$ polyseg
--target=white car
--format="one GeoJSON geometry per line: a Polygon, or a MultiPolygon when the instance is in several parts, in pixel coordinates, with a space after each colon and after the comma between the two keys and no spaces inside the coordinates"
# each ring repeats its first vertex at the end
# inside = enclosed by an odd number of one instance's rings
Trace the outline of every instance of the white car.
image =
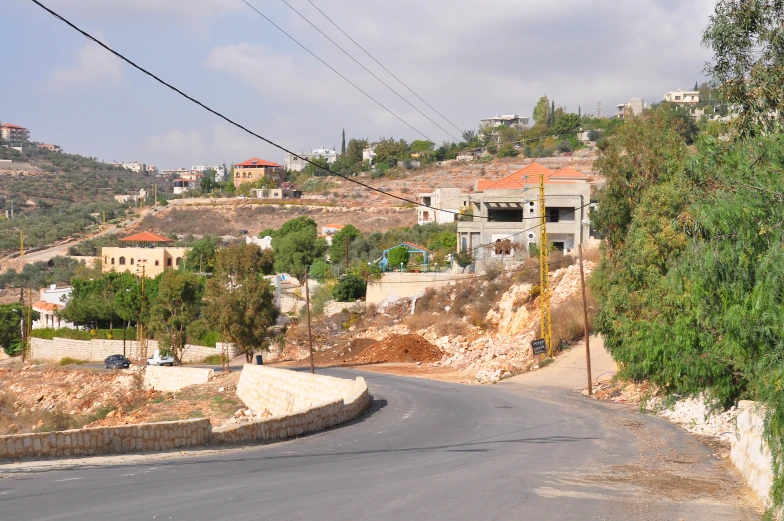
{"type": "Polygon", "coordinates": [[[174,366],[174,358],[168,355],[162,357],[157,350],[154,355],[148,358],[147,365],[165,366],[163,365],[174,366]]]}

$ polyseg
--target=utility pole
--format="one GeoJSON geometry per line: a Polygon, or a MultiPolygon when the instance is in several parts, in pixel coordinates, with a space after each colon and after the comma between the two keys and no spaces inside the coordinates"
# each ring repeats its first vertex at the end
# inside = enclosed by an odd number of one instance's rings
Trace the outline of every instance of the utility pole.
{"type": "Polygon", "coordinates": [[[348,237],[345,237],[345,256],[346,274],[348,274],[349,266],[349,244],[348,237]]]}
{"type": "Polygon", "coordinates": [[[552,358],[553,354],[552,337],[551,310],[550,302],[551,296],[551,291],[549,285],[549,243],[546,228],[546,215],[545,198],[544,175],[540,174],[539,198],[540,222],[539,256],[540,268],[540,316],[541,333],[547,347],[549,357],[552,358]]]}
{"type": "Polygon", "coordinates": [[[308,272],[309,267],[306,267],[305,278],[306,306],[308,332],[309,352],[309,356],[311,371],[312,374],[315,374],[313,355],[312,333],[311,326],[311,319],[309,298],[308,279],[308,272]]]}
{"type": "Polygon", "coordinates": [[[24,261],[24,240],[23,231],[20,229],[20,259],[23,263],[24,261]]]}
{"type": "Polygon", "coordinates": [[[601,118],[601,102],[598,102],[598,106],[597,115],[598,118],[601,118]]]}
{"type": "MultiPolygon", "coordinates": [[[[146,328],[142,321],[138,319],[137,324],[137,359],[146,360],[147,356],[147,333],[146,328]]],[[[140,296],[141,300],[140,305],[140,315],[144,311],[145,295],[145,266],[142,264],[141,287],[141,291],[140,296]]]]}
{"type": "Polygon", "coordinates": [[[580,275],[582,292],[584,323],[584,331],[586,354],[586,365],[588,389],[588,396],[592,396],[592,376],[588,320],[587,299],[585,281],[582,244],[583,240],[583,221],[584,199],[581,194],[580,201],[580,238],[578,246],[580,269],[580,275]]]}

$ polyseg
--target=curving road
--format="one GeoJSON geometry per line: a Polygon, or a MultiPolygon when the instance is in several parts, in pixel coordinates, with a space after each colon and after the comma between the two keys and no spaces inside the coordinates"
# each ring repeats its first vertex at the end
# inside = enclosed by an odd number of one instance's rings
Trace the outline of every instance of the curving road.
{"type": "MultiPolygon", "coordinates": [[[[168,458],[139,456],[129,461],[104,458],[47,466],[11,464],[0,466],[0,517],[3,521],[32,520],[180,520],[184,521],[247,520],[316,520],[320,521],[373,520],[638,520],[737,521],[759,519],[731,469],[704,446],[662,420],[637,413],[621,405],[590,400],[563,390],[535,389],[516,384],[477,387],[364,373],[375,399],[371,412],[350,425],[283,443],[168,458]]],[[[323,372],[352,378],[356,372],[338,369],[323,372]]]]}

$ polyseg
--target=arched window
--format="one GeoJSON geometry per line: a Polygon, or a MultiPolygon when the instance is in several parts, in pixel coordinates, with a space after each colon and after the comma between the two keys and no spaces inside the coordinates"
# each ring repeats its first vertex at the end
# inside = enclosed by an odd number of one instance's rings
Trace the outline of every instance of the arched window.
{"type": "Polygon", "coordinates": [[[169,258],[167,260],[167,266],[172,266],[172,260],[173,259],[169,258]]]}
{"type": "Polygon", "coordinates": [[[115,263],[115,258],[111,258],[111,265],[114,265],[115,263]]]}
{"type": "Polygon", "coordinates": [[[175,263],[177,267],[178,265],[178,268],[181,264],[181,258],[177,257],[179,258],[176,258],[175,263]]]}
{"type": "Polygon", "coordinates": [[[461,238],[461,252],[465,252],[468,250],[467,239],[465,236],[461,238]]]}
{"type": "Polygon", "coordinates": [[[109,260],[108,256],[105,256],[104,259],[104,264],[106,264],[110,261],[109,260]]]}
{"type": "Polygon", "coordinates": [[[120,256],[122,257],[119,257],[119,265],[125,265],[126,263],[125,257],[124,256],[120,256]]]}
{"type": "Polygon", "coordinates": [[[134,258],[131,258],[130,260],[130,264],[133,265],[134,265],[134,258]]]}
{"type": "Polygon", "coordinates": [[[159,260],[155,260],[155,266],[159,266],[160,262],[159,264],[159,260]]]}

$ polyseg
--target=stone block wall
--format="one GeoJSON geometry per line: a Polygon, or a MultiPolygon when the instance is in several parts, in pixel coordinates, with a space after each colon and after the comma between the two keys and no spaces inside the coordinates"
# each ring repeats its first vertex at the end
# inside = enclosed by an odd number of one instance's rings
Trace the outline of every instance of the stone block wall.
{"type": "MultiPolygon", "coordinates": [[[[239,384],[247,389],[255,385],[259,390],[263,381],[267,390],[280,398],[265,401],[258,392],[247,391],[246,395],[255,400],[256,404],[245,402],[248,406],[257,408],[273,402],[292,407],[296,404],[313,403],[298,410],[291,409],[274,417],[229,427],[212,430],[209,419],[196,419],[180,421],[92,428],[46,433],[36,433],[0,436],[0,459],[83,456],[178,449],[207,445],[279,440],[329,428],[357,417],[367,409],[370,399],[366,382],[361,376],[354,381],[260,366],[245,365],[239,384]],[[308,397],[299,400],[291,396],[298,388],[308,397]]],[[[161,381],[180,371],[212,371],[208,369],[147,367],[148,373],[160,373],[161,381]]]]}
{"type": "MultiPolygon", "coordinates": [[[[269,441],[288,438],[332,427],[355,418],[364,412],[368,407],[370,400],[366,383],[362,377],[358,377],[352,384],[351,389],[340,398],[325,402],[313,407],[279,417],[274,417],[235,426],[218,428],[213,431],[212,440],[214,444],[240,443],[255,441],[269,441]]],[[[280,382],[286,378],[281,376],[274,381],[280,382]]],[[[299,375],[291,371],[279,370],[274,370],[299,375]]],[[[307,374],[301,376],[312,377],[314,375],[307,374]]],[[[243,372],[247,370],[247,365],[243,372]]]]}
{"type": "Polygon", "coordinates": [[[736,435],[733,439],[730,455],[731,461],[740,472],[748,486],[762,499],[766,506],[771,506],[770,492],[773,481],[772,458],[768,446],[763,437],[765,409],[755,402],[751,401],[740,401],[738,407],[741,411],[736,418],[737,426],[736,435]]]}
{"type": "Polygon", "coordinates": [[[102,427],[46,433],[40,433],[0,436],[0,458],[89,456],[103,454],[117,454],[130,452],[157,451],[194,447],[210,443],[211,427],[209,419],[193,419],[189,420],[144,424],[102,427]]]}
{"type": "Polygon", "coordinates": [[[262,412],[266,409],[276,416],[281,416],[337,400],[349,396],[354,392],[355,382],[344,379],[254,365],[244,365],[236,393],[244,403],[254,411],[262,412]]]}
{"type": "MultiPolygon", "coordinates": [[[[31,348],[30,359],[56,362],[65,357],[69,357],[92,362],[101,362],[110,355],[123,353],[123,339],[117,340],[94,339],[90,340],[75,340],[56,337],[52,340],[37,338],[31,338],[31,348]]],[[[186,344],[183,354],[183,363],[199,363],[209,356],[222,354],[222,344],[218,343],[216,347],[209,347],[186,344]]],[[[134,340],[126,340],[126,356],[134,361],[138,355],[138,343],[134,340]]],[[[148,357],[159,348],[158,342],[154,340],[149,340],[147,349],[148,357]]],[[[229,353],[231,358],[240,354],[236,346],[230,345],[229,353]]]]}
{"type": "Polygon", "coordinates": [[[165,392],[174,392],[188,386],[206,383],[213,378],[214,369],[204,368],[169,367],[147,366],[144,375],[144,384],[145,388],[165,392]]]}

